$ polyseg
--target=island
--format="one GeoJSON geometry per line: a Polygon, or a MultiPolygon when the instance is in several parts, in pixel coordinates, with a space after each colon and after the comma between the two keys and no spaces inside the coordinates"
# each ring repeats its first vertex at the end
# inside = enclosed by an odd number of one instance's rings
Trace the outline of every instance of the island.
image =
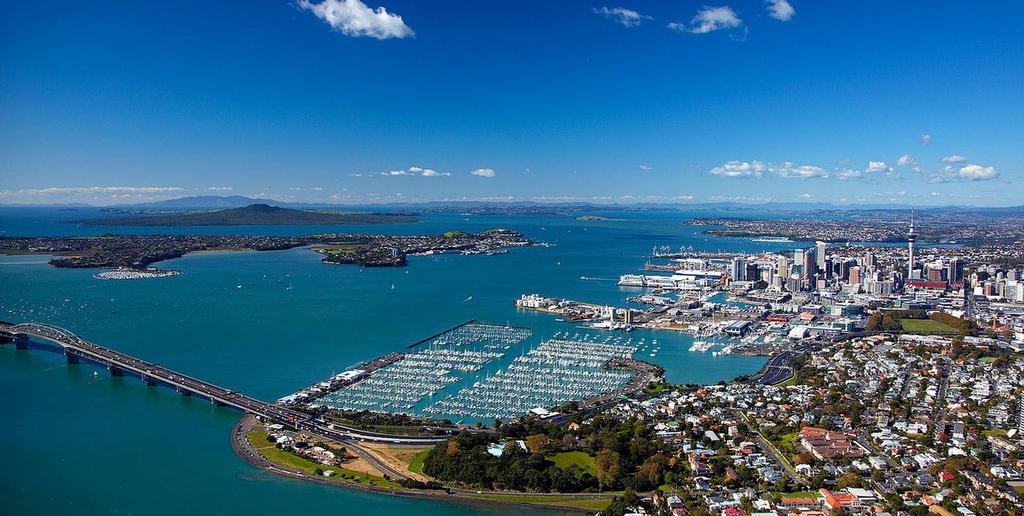
{"type": "Polygon", "coordinates": [[[180,257],[192,252],[248,250],[261,251],[281,250],[309,246],[324,255],[324,263],[354,264],[366,267],[398,267],[407,265],[407,256],[411,254],[457,253],[466,254],[502,254],[508,248],[534,245],[519,232],[505,229],[493,229],[478,233],[449,232],[439,235],[395,235],[340,233],[325,233],[302,236],[214,235],[108,235],[89,237],[0,237],[0,254],[38,254],[57,255],[50,262],[54,267],[71,268],[124,268],[141,270],[157,262],[180,257]]]}
{"type": "Polygon", "coordinates": [[[607,217],[595,215],[582,215],[576,217],[576,221],[604,221],[611,220],[607,217]]]}
{"type": "Polygon", "coordinates": [[[414,214],[391,213],[349,212],[330,210],[300,210],[262,204],[254,204],[244,207],[207,211],[190,212],[156,215],[95,218],[68,221],[76,224],[111,226],[163,226],[172,227],[195,226],[281,225],[346,225],[408,223],[417,222],[420,218],[414,214]]]}

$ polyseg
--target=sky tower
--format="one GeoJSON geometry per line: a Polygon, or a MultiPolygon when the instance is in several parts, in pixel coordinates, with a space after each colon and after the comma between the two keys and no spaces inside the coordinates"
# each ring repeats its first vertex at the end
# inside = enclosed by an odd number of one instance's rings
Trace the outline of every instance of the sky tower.
{"type": "Polygon", "coordinates": [[[912,209],[912,217],[910,227],[907,236],[909,253],[908,264],[908,271],[907,280],[912,279],[914,264],[914,245],[917,236],[914,225],[914,212],[912,209]]]}

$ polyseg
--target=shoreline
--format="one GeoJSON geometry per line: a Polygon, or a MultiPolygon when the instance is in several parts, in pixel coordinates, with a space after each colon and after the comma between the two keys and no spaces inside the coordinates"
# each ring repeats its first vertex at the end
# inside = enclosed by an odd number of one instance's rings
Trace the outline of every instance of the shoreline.
{"type": "Polygon", "coordinates": [[[589,498],[599,494],[561,493],[518,493],[481,490],[456,490],[452,492],[440,490],[394,489],[333,480],[328,477],[317,477],[270,461],[262,456],[247,440],[248,431],[258,423],[252,414],[244,414],[232,429],[230,437],[232,449],[239,458],[256,468],[277,475],[297,480],[313,482],[332,487],[357,490],[380,495],[390,495],[446,502],[462,503],[471,505],[517,507],[533,510],[557,511],[567,514],[592,514],[599,511],[586,509],[519,501],[482,498],[482,496],[533,496],[572,497],[581,496],[589,498]]]}

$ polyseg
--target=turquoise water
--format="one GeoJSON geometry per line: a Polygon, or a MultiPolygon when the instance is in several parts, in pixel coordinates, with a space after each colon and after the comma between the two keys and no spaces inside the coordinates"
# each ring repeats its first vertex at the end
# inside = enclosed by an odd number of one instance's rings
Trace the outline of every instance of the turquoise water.
{"type": "MultiPolygon", "coordinates": [[[[683,222],[697,213],[607,213],[620,220],[581,222],[568,217],[464,217],[457,215],[429,215],[417,224],[344,229],[380,232],[426,233],[508,227],[557,246],[514,250],[505,256],[415,256],[404,269],[370,269],[322,264],[310,250],[194,254],[159,265],[183,271],[180,276],[136,281],[102,281],[92,278],[96,271],[54,269],[40,256],[0,256],[0,319],[15,321],[41,320],[64,326],[85,338],[270,401],[367,359],[398,349],[467,319],[530,326],[536,340],[571,327],[547,315],[515,310],[512,302],[521,294],[531,292],[592,302],[621,304],[637,290],[616,287],[617,275],[640,270],[653,244],[692,245],[699,250],[782,250],[786,245],[707,237],[683,222]]],[[[66,366],[61,355],[44,351],[17,352],[11,345],[0,347],[0,385],[6,436],[0,443],[0,512],[32,514],[220,514],[225,510],[293,513],[301,511],[474,514],[493,510],[458,504],[378,496],[284,479],[256,470],[234,456],[227,437],[239,414],[197,399],[180,397],[168,389],[152,389],[132,378],[111,378],[90,365],[66,366]]],[[[764,359],[689,353],[690,337],[677,333],[634,331],[632,338],[658,338],[661,348],[656,359],[673,382],[711,383],[758,370],[764,359]]],[[[62,224],[58,220],[89,216],[93,213],[0,209],[0,235],[99,234],[111,229],[62,224]]],[[[338,228],[283,227],[161,228],[178,232],[299,234],[338,228]]],[[[154,232],[154,228],[115,228],[124,231],[154,232]]]]}

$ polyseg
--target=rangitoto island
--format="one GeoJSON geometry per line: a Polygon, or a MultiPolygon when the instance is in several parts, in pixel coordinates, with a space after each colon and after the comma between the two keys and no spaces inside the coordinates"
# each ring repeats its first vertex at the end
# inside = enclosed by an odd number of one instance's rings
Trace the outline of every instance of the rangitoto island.
{"type": "Polygon", "coordinates": [[[49,263],[55,267],[70,268],[117,268],[142,270],[157,262],[181,257],[189,253],[204,251],[234,251],[241,250],[268,251],[310,246],[323,255],[325,263],[352,264],[368,267],[398,267],[407,265],[407,256],[441,253],[484,254],[502,254],[510,247],[523,247],[535,244],[516,231],[501,229],[493,229],[478,233],[449,232],[439,235],[400,235],[329,233],[300,236],[218,235],[106,235],[90,237],[0,237],[0,254],[36,254],[57,255],[49,263]]]}
{"type": "Polygon", "coordinates": [[[76,224],[110,226],[158,226],[163,227],[208,226],[270,225],[345,225],[411,223],[420,220],[416,214],[392,213],[346,212],[330,210],[302,210],[285,208],[263,204],[254,204],[244,207],[210,211],[188,212],[147,216],[107,217],[69,221],[76,224]]]}

